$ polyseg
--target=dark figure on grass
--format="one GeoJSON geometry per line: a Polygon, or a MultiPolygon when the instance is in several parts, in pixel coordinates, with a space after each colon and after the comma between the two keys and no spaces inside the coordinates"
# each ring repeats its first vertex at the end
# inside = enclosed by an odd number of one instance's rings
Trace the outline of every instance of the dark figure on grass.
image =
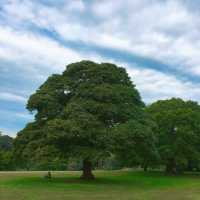
{"type": "Polygon", "coordinates": [[[26,165],[28,162],[30,166],[43,160],[54,159],[54,157],[67,158],[80,158],[83,162],[83,170],[82,179],[93,179],[94,177],[92,173],[93,165],[99,158],[110,156],[111,153],[117,153],[135,155],[137,151],[146,151],[140,146],[146,146],[147,152],[142,153],[148,155],[150,147],[148,142],[154,143],[152,139],[145,139],[153,137],[149,127],[147,133],[144,133],[144,127],[148,125],[145,120],[144,105],[138,92],[129,77],[124,68],[118,67],[116,65],[107,63],[98,64],[90,61],[83,61],[68,65],[65,71],[61,75],[57,74],[50,76],[47,80],[30,98],[27,105],[28,111],[34,111],[35,115],[35,121],[27,125],[18,135],[15,141],[15,154],[21,164],[26,165]]]}

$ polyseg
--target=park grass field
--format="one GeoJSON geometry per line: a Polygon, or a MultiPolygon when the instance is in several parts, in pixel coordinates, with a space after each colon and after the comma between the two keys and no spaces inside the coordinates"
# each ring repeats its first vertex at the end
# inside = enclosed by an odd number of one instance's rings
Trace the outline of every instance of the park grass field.
{"type": "Polygon", "coordinates": [[[53,172],[53,178],[50,180],[43,178],[45,173],[46,172],[0,172],[0,200],[200,200],[200,175],[193,175],[189,174],[175,177],[176,176],[167,176],[160,172],[125,171],[95,171],[96,180],[92,181],[84,181],[79,179],[80,172],[53,172]]]}

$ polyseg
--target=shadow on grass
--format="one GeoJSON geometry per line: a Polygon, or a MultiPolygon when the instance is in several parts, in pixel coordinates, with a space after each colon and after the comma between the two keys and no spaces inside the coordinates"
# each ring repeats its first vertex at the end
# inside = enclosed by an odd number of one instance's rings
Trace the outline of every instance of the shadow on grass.
{"type": "Polygon", "coordinates": [[[59,177],[53,176],[52,179],[46,179],[40,176],[34,177],[20,177],[14,178],[5,182],[5,186],[18,187],[34,187],[39,188],[37,187],[46,188],[44,187],[52,188],[50,187],[57,188],[70,188],[78,189],[83,188],[87,189],[88,188],[92,189],[93,187],[110,186],[116,186],[139,188],[145,189],[168,187],[175,187],[182,186],[186,185],[191,182],[191,185],[196,179],[199,183],[199,178],[200,178],[199,174],[187,174],[179,176],[168,176],[161,172],[152,172],[130,171],[122,171],[114,172],[110,172],[102,173],[96,173],[96,179],[89,181],[80,179],[77,174],[72,176],[66,175],[59,177]]]}

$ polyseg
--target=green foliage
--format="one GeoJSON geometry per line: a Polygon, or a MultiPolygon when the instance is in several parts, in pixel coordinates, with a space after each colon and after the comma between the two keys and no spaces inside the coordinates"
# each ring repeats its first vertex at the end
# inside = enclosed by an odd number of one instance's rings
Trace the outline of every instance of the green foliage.
{"type": "Polygon", "coordinates": [[[159,139],[158,148],[161,158],[162,163],[167,165],[167,170],[168,170],[174,173],[181,171],[186,167],[188,160],[198,160],[200,157],[200,127],[199,123],[200,119],[200,106],[195,102],[189,101],[185,101],[178,99],[172,98],[174,99],[158,101],[149,106],[147,110],[151,115],[153,119],[157,122],[158,126],[158,137],[159,139]]]}
{"type": "Polygon", "coordinates": [[[44,130],[43,128],[44,124],[40,122],[39,123],[35,122],[31,123],[29,123],[25,128],[25,129],[18,133],[17,139],[15,139],[14,144],[14,157],[16,165],[24,169],[41,170],[62,170],[66,169],[67,163],[67,161],[60,153],[55,147],[55,145],[50,144],[48,140],[47,139],[47,134],[44,130]]]}
{"type": "Polygon", "coordinates": [[[143,167],[144,165],[149,166],[153,166],[159,158],[159,156],[158,152],[156,148],[157,139],[154,133],[157,127],[155,123],[153,121],[149,120],[148,116],[144,115],[142,120],[138,121],[129,121],[120,126],[116,126],[114,130],[114,137],[117,138],[113,141],[117,142],[113,146],[117,153],[118,159],[121,160],[123,166],[127,166],[128,167],[141,165],[143,167]]]}
{"type": "Polygon", "coordinates": [[[9,137],[10,136],[0,134],[0,170],[10,170],[14,169],[13,157],[12,150],[13,142],[13,138],[9,137]]]}
{"type": "Polygon", "coordinates": [[[9,170],[13,170],[15,167],[13,160],[13,156],[12,151],[8,151],[0,150],[0,170],[7,170],[5,171],[9,170]]]}
{"type": "Polygon", "coordinates": [[[13,143],[13,138],[12,138],[7,135],[2,135],[0,131],[0,149],[3,150],[11,150],[13,143]]]}
{"type": "Polygon", "coordinates": [[[120,148],[113,147],[113,145],[123,146],[123,153],[128,154],[129,150],[135,154],[138,153],[137,158],[149,152],[151,152],[154,145],[154,141],[151,129],[143,119],[144,115],[144,103],[142,102],[139,94],[129,77],[124,68],[118,67],[116,65],[107,63],[98,64],[90,61],[84,61],[68,65],[62,75],[52,75],[30,98],[26,107],[31,111],[36,112],[35,118],[35,122],[29,124],[19,133],[15,142],[15,154],[21,163],[32,165],[40,160],[51,160],[55,157],[62,159],[71,158],[88,159],[94,162],[100,158],[110,156],[112,152],[118,153],[120,148]],[[117,143],[120,136],[124,143],[117,143]],[[119,133],[122,130],[123,135],[119,133]],[[147,150],[146,145],[149,145],[147,150]]]}

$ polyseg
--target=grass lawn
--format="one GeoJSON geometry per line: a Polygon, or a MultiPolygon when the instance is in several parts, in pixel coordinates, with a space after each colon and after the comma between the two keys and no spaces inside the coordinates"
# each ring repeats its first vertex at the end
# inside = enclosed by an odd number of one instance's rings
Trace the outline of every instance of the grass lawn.
{"type": "Polygon", "coordinates": [[[53,172],[53,176],[52,180],[47,180],[43,178],[45,172],[0,172],[0,200],[196,200],[200,199],[200,176],[190,175],[185,175],[176,177],[172,176],[166,176],[159,172],[152,172],[124,171],[95,171],[96,180],[86,182],[79,179],[80,172],[53,172]]]}

